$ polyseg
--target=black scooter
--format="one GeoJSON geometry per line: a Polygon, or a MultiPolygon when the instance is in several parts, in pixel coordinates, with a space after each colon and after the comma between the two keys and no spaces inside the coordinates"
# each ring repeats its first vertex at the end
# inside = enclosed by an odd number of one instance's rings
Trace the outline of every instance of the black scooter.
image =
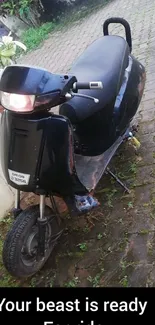
{"type": "MultiPolygon", "coordinates": [[[[128,139],[134,137],[135,130],[131,123],[138,109],[143,93],[146,78],[145,69],[141,63],[136,60],[132,53],[132,43],[130,26],[127,21],[121,18],[110,18],[103,23],[103,36],[92,43],[77,60],[68,74],[64,75],[53,74],[41,68],[19,65],[7,66],[2,73],[0,85],[0,101],[4,109],[1,120],[0,135],[1,161],[3,172],[8,184],[16,189],[15,208],[13,212],[15,219],[12,226],[5,239],[3,250],[3,262],[9,273],[16,277],[26,277],[31,276],[43,267],[46,262],[63,231],[59,225],[57,209],[54,196],[61,197],[66,203],[71,216],[79,216],[100,205],[92,194],[103,174],[109,172],[114,178],[115,176],[107,166],[121,144],[128,139]],[[32,192],[40,196],[40,205],[31,206],[22,211],[20,205],[20,192],[32,192]],[[126,33],[126,40],[119,36],[109,35],[108,28],[110,23],[120,23],[124,26],[126,33]],[[59,115],[52,113],[51,108],[59,104],[59,115]],[[52,208],[46,204],[46,198],[50,198],[52,208]]],[[[118,182],[128,190],[117,177],[118,182]]]]}

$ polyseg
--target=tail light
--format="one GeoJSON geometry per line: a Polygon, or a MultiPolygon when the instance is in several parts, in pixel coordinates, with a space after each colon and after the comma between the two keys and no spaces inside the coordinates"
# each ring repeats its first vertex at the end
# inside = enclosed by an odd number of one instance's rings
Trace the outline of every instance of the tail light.
{"type": "Polygon", "coordinates": [[[1,90],[0,97],[0,101],[2,106],[7,109],[12,111],[19,112],[26,112],[33,111],[34,107],[35,97],[35,95],[25,95],[2,92],[1,90]]]}

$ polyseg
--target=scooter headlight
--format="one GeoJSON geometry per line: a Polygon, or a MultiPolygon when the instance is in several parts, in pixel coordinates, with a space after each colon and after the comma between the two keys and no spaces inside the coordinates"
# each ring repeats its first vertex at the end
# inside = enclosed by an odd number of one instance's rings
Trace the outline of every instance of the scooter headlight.
{"type": "Polygon", "coordinates": [[[35,97],[35,95],[25,95],[9,93],[1,91],[0,94],[0,101],[2,106],[7,109],[12,111],[19,112],[26,112],[33,111],[34,107],[35,97]]]}

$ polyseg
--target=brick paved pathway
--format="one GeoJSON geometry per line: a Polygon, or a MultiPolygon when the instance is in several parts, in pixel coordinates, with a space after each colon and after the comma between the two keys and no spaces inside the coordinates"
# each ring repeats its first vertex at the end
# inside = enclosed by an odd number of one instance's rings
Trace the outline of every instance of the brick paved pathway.
{"type": "MultiPolygon", "coordinates": [[[[55,261],[56,277],[55,281],[57,285],[63,285],[70,280],[75,281],[74,277],[78,278],[76,285],[94,284],[102,286],[116,285],[129,286],[155,286],[155,208],[155,192],[154,187],[155,181],[155,83],[155,4],[154,0],[115,0],[102,9],[66,30],[53,34],[40,49],[26,55],[21,61],[27,64],[36,65],[46,68],[55,73],[61,72],[66,73],[78,55],[94,40],[102,35],[102,25],[105,19],[116,16],[126,18],[131,25],[133,41],[133,54],[145,65],[147,73],[147,81],[143,98],[137,117],[140,122],[139,138],[142,146],[137,156],[131,148],[124,150],[123,155],[119,157],[117,170],[123,172],[128,182],[133,188],[132,196],[122,198],[122,190],[113,183],[109,193],[98,194],[98,198],[102,201],[101,212],[90,219],[83,218],[79,221],[71,221],[63,244],[59,248],[59,254],[55,261]],[[77,246],[79,242],[84,242],[87,248],[84,252],[77,246]],[[88,229],[89,221],[91,225],[95,222],[95,227],[88,229]],[[127,163],[121,165],[122,161],[127,163]]],[[[115,34],[123,35],[124,31],[120,26],[114,27],[110,29],[115,34]]],[[[52,279],[53,273],[52,268],[47,270],[48,279],[52,279]]]]}

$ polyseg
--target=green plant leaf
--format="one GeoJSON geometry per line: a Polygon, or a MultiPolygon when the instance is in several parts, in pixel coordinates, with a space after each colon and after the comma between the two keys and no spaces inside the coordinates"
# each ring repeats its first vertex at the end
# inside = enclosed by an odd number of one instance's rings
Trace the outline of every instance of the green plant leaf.
{"type": "Polygon", "coordinates": [[[13,45],[11,48],[7,48],[7,47],[0,51],[0,55],[4,57],[8,57],[7,58],[14,56],[16,53],[16,49],[13,45]]]}
{"type": "Polygon", "coordinates": [[[22,17],[24,13],[24,9],[22,8],[20,8],[19,11],[20,16],[22,17]]]}
{"type": "Polygon", "coordinates": [[[18,41],[13,41],[13,43],[21,48],[25,51],[27,50],[27,47],[22,43],[18,41]]]}
{"type": "Polygon", "coordinates": [[[0,5],[2,6],[0,7],[8,9],[12,8],[12,7],[11,3],[7,2],[0,5]]]}
{"type": "Polygon", "coordinates": [[[1,56],[1,61],[4,67],[12,64],[13,62],[10,58],[1,56]]]}

